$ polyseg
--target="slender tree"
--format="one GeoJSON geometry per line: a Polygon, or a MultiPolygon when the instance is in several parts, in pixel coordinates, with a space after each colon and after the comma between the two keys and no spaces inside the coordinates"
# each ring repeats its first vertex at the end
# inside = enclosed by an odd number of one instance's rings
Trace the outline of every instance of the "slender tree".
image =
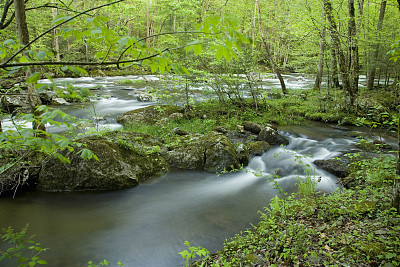
{"type": "Polygon", "coordinates": [[[330,0],[323,0],[325,13],[326,13],[329,24],[329,29],[334,48],[337,55],[340,74],[342,81],[342,87],[345,92],[346,96],[347,107],[349,111],[354,112],[354,103],[355,97],[354,99],[353,91],[350,84],[349,75],[349,71],[348,67],[346,63],[346,59],[341,45],[340,37],[334,16],[333,15],[333,9],[330,0]]]}
{"type": "Polygon", "coordinates": [[[277,76],[280,82],[281,88],[283,94],[287,94],[287,90],[283,78],[277,65],[271,54],[267,41],[265,37],[262,25],[261,16],[261,9],[260,5],[259,0],[256,0],[258,11],[259,18],[258,18],[260,34],[261,34],[263,44],[267,59],[271,65],[273,71],[277,76]]]}
{"type": "MultiPolygon", "coordinates": [[[[399,180],[400,174],[400,111],[399,109],[398,120],[398,149],[397,153],[398,159],[397,157],[396,172],[396,176],[394,180],[393,193],[393,200],[392,205],[397,211],[400,215],[400,178],[399,180]]],[[[400,59],[400,55],[399,52],[396,56],[396,60],[400,59]]],[[[398,53],[399,51],[400,53],[400,48],[398,43],[397,47],[398,53]]],[[[399,12],[400,10],[400,0],[398,0],[399,6],[399,12]]]]}
{"type": "Polygon", "coordinates": [[[355,104],[358,93],[359,69],[359,64],[358,43],[356,27],[355,16],[354,0],[348,0],[349,21],[348,26],[349,53],[349,59],[350,79],[351,84],[350,85],[350,99],[351,97],[350,103],[355,104]]]}
{"type": "Polygon", "coordinates": [[[337,60],[337,56],[335,48],[332,43],[333,43],[332,38],[331,39],[331,43],[330,47],[331,57],[332,63],[331,61],[332,73],[332,84],[333,88],[338,88],[340,87],[339,78],[338,64],[337,60]]]}
{"type": "Polygon", "coordinates": [[[371,67],[368,74],[368,78],[367,87],[368,89],[372,89],[374,87],[375,75],[376,71],[379,52],[380,46],[380,34],[382,30],[383,21],[384,19],[387,2],[386,0],[382,0],[381,3],[380,7],[380,11],[377,28],[376,38],[375,43],[374,52],[372,60],[371,67]]]}
{"type": "MultiPolygon", "coordinates": [[[[15,21],[16,21],[19,39],[22,46],[26,46],[30,43],[29,32],[26,21],[25,2],[24,0],[14,0],[15,17],[15,21]]],[[[39,96],[37,94],[33,84],[28,84],[27,90],[29,105],[31,106],[33,113],[37,118],[42,114],[35,108],[40,105],[41,105],[41,101],[39,96]]],[[[39,124],[35,122],[33,124],[33,129],[37,130],[41,130],[45,131],[45,125],[39,124]]],[[[31,76],[32,72],[32,67],[26,67],[26,75],[27,77],[31,76]]]]}
{"type": "MultiPolygon", "coordinates": [[[[58,29],[54,29],[54,33],[53,31],[54,37],[53,41],[54,47],[54,49],[56,53],[56,60],[59,61],[60,61],[60,55],[59,38],[58,34],[59,30],[58,29]]],[[[58,14],[58,9],[56,8],[52,8],[52,14],[54,20],[58,14]]],[[[53,0],[53,3],[55,3],[55,0],[53,0]]]]}
{"type": "Polygon", "coordinates": [[[321,85],[323,73],[323,63],[325,51],[326,44],[325,37],[326,28],[325,27],[325,15],[323,7],[322,6],[321,15],[321,24],[320,35],[319,56],[317,73],[313,89],[317,91],[321,90],[321,85]]]}

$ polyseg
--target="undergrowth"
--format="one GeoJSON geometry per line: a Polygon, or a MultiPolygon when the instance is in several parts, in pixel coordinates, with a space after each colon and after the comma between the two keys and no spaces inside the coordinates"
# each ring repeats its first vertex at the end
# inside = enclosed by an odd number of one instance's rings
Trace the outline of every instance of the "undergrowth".
{"type": "MultiPolygon", "coordinates": [[[[342,189],[328,195],[322,195],[315,191],[306,190],[299,188],[299,192],[284,198],[275,197],[261,215],[261,222],[249,230],[242,232],[226,242],[222,250],[195,263],[191,266],[400,266],[400,215],[391,207],[392,189],[395,166],[391,157],[385,157],[372,160],[362,160],[354,163],[352,175],[359,180],[358,186],[351,189],[342,189]]],[[[305,188],[314,188],[310,185],[305,188]]]]}

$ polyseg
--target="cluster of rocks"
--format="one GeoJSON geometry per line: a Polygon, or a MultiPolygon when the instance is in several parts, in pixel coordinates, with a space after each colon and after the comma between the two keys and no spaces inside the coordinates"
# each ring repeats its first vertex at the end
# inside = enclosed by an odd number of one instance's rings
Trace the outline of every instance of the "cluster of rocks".
{"type": "MultiPolygon", "coordinates": [[[[7,113],[24,112],[30,112],[31,108],[29,104],[28,97],[28,93],[23,90],[17,92],[4,95],[0,98],[0,110],[7,113]]],[[[63,98],[57,96],[57,95],[54,91],[46,90],[39,93],[39,96],[43,104],[48,105],[69,105],[69,102],[63,98]]]]}
{"type": "MultiPolygon", "coordinates": [[[[222,127],[215,127],[214,131],[204,134],[190,134],[176,127],[171,133],[177,136],[177,141],[172,144],[167,144],[163,139],[145,134],[119,131],[110,133],[101,137],[87,137],[79,141],[98,156],[98,161],[94,159],[86,160],[82,159],[78,153],[67,150],[58,152],[70,160],[71,164],[64,164],[56,157],[50,156],[41,161],[41,170],[37,173],[37,177],[32,177],[40,191],[75,191],[98,190],[113,190],[132,187],[144,182],[150,178],[165,173],[172,168],[218,172],[234,170],[248,164],[250,155],[260,155],[269,150],[271,145],[288,145],[288,140],[278,132],[276,128],[271,125],[262,125],[251,122],[245,122],[233,131],[229,131],[222,127]]],[[[180,107],[171,107],[165,109],[163,115],[154,107],[148,107],[138,110],[128,112],[117,118],[121,122],[127,124],[139,121],[163,123],[167,120],[179,120],[184,116],[180,107]]]]}

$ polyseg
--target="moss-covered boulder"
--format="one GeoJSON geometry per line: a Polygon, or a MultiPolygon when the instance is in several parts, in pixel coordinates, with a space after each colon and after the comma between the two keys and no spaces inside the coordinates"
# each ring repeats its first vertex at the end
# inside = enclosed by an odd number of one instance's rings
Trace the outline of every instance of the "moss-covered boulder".
{"type": "Polygon", "coordinates": [[[254,134],[259,134],[263,128],[260,124],[248,121],[246,121],[242,124],[244,128],[244,130],[245,130],[250,132],[254,134]]]}
{"type": "Polygon", "coordinates": [[[89,149],[95,153],[100,161],[92,160],[83,160],[79,155],[74,152],[63,152],[65,156],[69,158],[71,162],[70,164],[64,164],[54,157],[49,157],[43,161],[42,168],[39,176],[37,189],[45,191],[76,191],[99,190],[113,190],[133,187],[145,181],[151,177],[165,173],[168,169],[168,165],[162,157],[157,153],[148,152],[129,145],[129,142],[123,142],[119,144],[114,140],[110,140],[104,137],[88,137],[79,141],[85,143],[89,149]]]}
{"type": "Polygon", "coordinates": [[[211,172],[219,172],[225,170],[231,170],[239,168],[240,164],[239,156],[234,146],[231,142],[226,136],[213,132],[203,136],[205,137],[201,140],[204,145],[206,149],[205,154],[206,155],[204,169],[211,172]]]}
{"type": "Polygon", "coordinates": [[[287,138],[279,134],[279,133],[273,126],[269,125],[268,126],[261,128],[263,129],[259,132],[258,137],[260,141],[264,141],[270,144],[271,145],[288,145],[289,142],[287,138]]]}
{"type": "Polygon", "coordinates": [[[181,169],[200,170],[204,170],[205,154],[205,148],[197,142],[196,144],[191,146],[187,145],[169,151],[163,155],[167,162],[173,167],[181,169]]]}
{"type": "Polygon", "coordinates": [[[349,175],[350,171],[350,167],[348,166],[350,162],[350,160],[349,159],[344,157],[344,158],[340,159],[336,159],[318,160],[314,161],[314,164],[340,178],[343,178],[349,175]]]}
{"type": "Polygon", "coordinates": [[[251,143],[249,146],[249,150],[251,155],[260,156],[266,152],[270,149],[270,144],[269,146],[268,142],[262,141],[258,141],[251,143]]]}
{"type": "Polygon", "coordinates": [[[174,167],[184,169],[189,169],[204,170],[212,172],[219,172],[225,170],[231,170],[240,167],[240,159],[235,147],[227,137],[219,133],[211,132],[206,135],[202,135],[191,137],[186,136],[181,138],[181,144],[178,146],[165,153],[164,156],[169,164],[174,167]]]}
{"type": "Polygon", "coordinates": [[[184,112],[184,108],[180,107],[172,106],[149,106],[146,107],[129,111],[117,117],[117,122],[123,125],[127,125],[132,124],[139,122],[147,123],[152,124],[163,118],[167,118],[170,115],[176,113],[180,113],[184,112]]]}

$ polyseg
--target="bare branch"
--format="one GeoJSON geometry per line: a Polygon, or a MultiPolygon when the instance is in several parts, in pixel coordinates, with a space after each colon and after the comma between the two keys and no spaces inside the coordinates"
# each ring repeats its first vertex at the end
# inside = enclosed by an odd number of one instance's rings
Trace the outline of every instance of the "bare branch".
{"type": "MultiPolygon", "coordinates": [[[[7,0],[4,5],[2,17],[0,21],[0,29],[4,29],[5,28],[9,25],[11,21],[10,20],[5,23],[7,15],[7,14],[12,3],[12,1],[11,0],[7,0]]],[[[14,15],[13,13],[12,17],[12,19],[14,15]]]]}
{"type": "Polygon", "coordinates": [[[71,61],[40,61],[28,62],[8,63],[0,64],[0,68],[20,67],[35,66],[55,66],[59,65],[70,66],[96,66],[115,65],[127,63],[140,62],[144,60],[153,58],[163,53],[164,52],[177,49],[177,48],[170,49],[166,48],[159,53],[156,53],[142,58],[134,59],[119,61],[113,61],[93,62],[71,61]]]}
{"type": "MultiPolygon", "coordinates": [[[[7,69],[5,68],[16,67],[39,66],[61,66],[59,65],[68,66],[100,66],[115,65],[119,68],[120,64],[140,62],[149,59],[156,57],[164,53],[164,52],[177,50],[189,46],[187,44],[182,46],[171,48],[166,48],[156,53],[140,58],[123,60],[111,61],[93,62],[71,61],[40,61],[26,62],[10,63],[6,63],[0,64],[0,68],[7,69]]],[[[205,41],[200,44],[208,43],[210,41],[205,41]]]]}
{"type": "MultiPolygon", "coordinates": [[[[159,33],[147,36],[137,40],[137,42],[143,41],[147,39],[159,36],[165,35],[182,34],[194,33],[195,34],[209,34],[213,35],[217,33],[209,33],[194,31],[184,31],[182,32],[169,32],[159,33]]],[[[131,45],[132,46],[128,46],[121,54],[118,60],[120,60],[126,52],[127,51],[133,46],[131,45]]]]}

